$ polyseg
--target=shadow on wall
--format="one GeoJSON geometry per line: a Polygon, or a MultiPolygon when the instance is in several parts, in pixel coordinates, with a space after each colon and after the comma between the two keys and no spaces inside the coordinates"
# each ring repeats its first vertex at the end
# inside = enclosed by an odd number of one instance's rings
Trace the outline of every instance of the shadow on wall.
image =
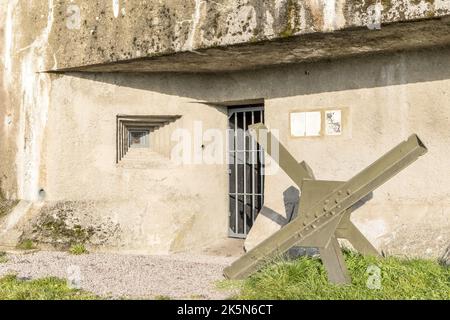
{"type": "Polygon", "coordinates": [[[200,73],[196,74],[174,73],[153,73],[147,74],[125,73],[66,73],[66,75],[116,85],[194,99],[206,102],[217,103],[221,102],[263,98],[268,99],[356,89],[381,87],[450,79],[450,47],[437,47],[422,50],[401,52],[388,54],[368,55],[338,60],[332,60],[248,71],[229,73],[200,73]]]}
{"type": "Polygon", "coordinates": [[[300,192],[295,186],[291,186],[283,192],[283,196],[285,211],[285,216],[282,215],[271,209],[267,207],[263,208],[260,213],[280,226],[284,226],[295,218],[297,217],[300,198],[300,192]]]}

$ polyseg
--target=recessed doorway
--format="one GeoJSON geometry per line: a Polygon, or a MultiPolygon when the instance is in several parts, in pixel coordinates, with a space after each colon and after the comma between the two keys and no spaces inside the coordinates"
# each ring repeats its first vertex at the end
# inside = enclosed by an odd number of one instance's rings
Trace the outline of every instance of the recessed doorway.
{"type": "Polygon", "coordinates": [[[260,145],[251,137],[248,131],[250,125],[258,123],[264,123],[264,105],[253,105],[249,106],[230,107],[228,112],[230,133],[229,156],[229,236],[235,238],[246,238],[254,223],[264,203],[264,152],[260,145]]]}

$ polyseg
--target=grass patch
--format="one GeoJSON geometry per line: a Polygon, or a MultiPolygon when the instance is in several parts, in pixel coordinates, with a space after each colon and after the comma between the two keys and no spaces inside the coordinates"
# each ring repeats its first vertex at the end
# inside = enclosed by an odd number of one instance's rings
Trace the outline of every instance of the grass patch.
{"type": "Polygon", "coordinates": [[[8,260],[6,252],[0,251],[0,264],[3,263],[9,262],[8,261],[8,260]]]}
{"type": "Polygon", "coordinates": [[[80,255],[87,254],[89,253],[83,244],[75,244],[70,247],[69,252],[73,255],[80,255]]]}
{"type": "Polygon", "coordinates": [[[366,257],[352,252],[345,252],[345,259],[352,278],[352,285],[340,286],[329,284],[327,280],[327,274],[320,259],[303,257],[293,261],[286,261],[280,260],[268,266],[242,283],[242,287],[239,294],[233,298],[240,299],[252,299],[263,300],[268,299],[291,300],[390,300],[441,299],[450,300],[450,268],[445,267],[434,261],[415,259],[402,259],[393,257],[385,258],[366,257]],[[380,287],[374,289],[373,275],[369,272],[372,265],[381,270],[380,287]]]}
{"type": "Polygon", "coordinates": [[[217,290],[226,291],[234,291],[241,290],[243,285],[243,281],[239,280],[220,280],[222,281],[218,281],[215,283],[215,287],[217,290]]]}
{"type": "Polygon", "coordinates": [[[98,297],[85,291],[72,289],[67,286],[67,282],[64,280],[56,278],[48,278],[30,281],[18,279],[15,275],[10,275],[0,279],[0,300],[95,300],[99,299],[98,297]]]}
{"type": "Polygon", "coordinates": [[[32,240],[26,239],[24,240],[23,240],[17,245],[17,249],[24,250],[32,250],[37,249],[37,248],[32,240]]]}

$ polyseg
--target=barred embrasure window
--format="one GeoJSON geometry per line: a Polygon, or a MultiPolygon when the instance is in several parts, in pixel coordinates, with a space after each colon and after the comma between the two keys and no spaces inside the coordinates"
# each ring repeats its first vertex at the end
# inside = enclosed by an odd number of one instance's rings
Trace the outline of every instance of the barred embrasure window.
{"type": "Polygon", "coordinates": [[[117,146],[117,157],[116,161],[118,164],[131,148],[150,148],[150,134],[155,131],[168,124],[182,117],[179,115],[118,115],[116,121],[116,127],[117,134],[116,138],[117,146]]]}

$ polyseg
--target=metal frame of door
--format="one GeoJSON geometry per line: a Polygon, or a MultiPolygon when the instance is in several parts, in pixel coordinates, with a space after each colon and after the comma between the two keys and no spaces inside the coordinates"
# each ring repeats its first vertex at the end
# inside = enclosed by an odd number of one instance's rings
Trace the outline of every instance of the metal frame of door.
{"type": "Polygon", "coordinates": [[[246,238],[264,203],[264,151],[256,141],[252,138],[248,132],[248,126],[260,122],[264,122],[264,105],[230,107],[228,110],[230,136],[229,137],[229,206],[229,237],[236,238],[246,238]]]}

